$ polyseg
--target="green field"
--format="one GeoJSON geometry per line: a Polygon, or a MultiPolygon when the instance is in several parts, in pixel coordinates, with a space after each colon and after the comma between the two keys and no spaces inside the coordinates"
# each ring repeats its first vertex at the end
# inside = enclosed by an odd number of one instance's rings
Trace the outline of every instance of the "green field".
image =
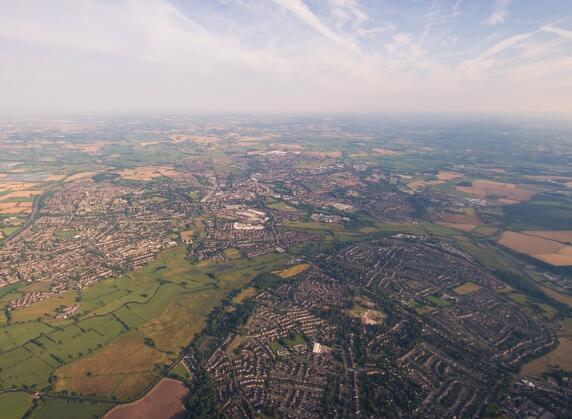
{"type": "Polygon", "coordinates": [[[35,419],[69,418],[100,418],[115,405],[107,403],[95,403],[88,402],[70,401],[50,398],[39,401],[37,405],[32,411],[29,417],[35,419]]]}
{"type": "MultiPolygon", "coordinates": [[[[207,314],[225,298],[230,291],[244,287],[258,272],[272,270],[283,265],[290,256],[286,254],[270,254],[251,259],[235,259],[226,263],[201,262],[193,265],[185,259],[186,252],[184,246],[165,250],[153,263],[115,279],[104,280],[83,290],[79,295],[70,292],[36,303],[25,309],[13,313],[12,320],[0,328],[0,384],[2,388],[24,385],[34,389],[48,389],[54,385],[57,391],[93,392],[102,396],[133,397],[155,378],[154,363],[169,365],[180,351],[204,325],[207,314]],[[121,351],[115,356],[123,362],[120,373],[108,366],[107,360],[113,355],[111,348],[119,347],[122,342],[132,350],[131,356],[122,359],[121,351]],[[80,312],[76,319],[56,320],[53,315],[55,308],[72,304],[77,301],[80,305],[80,312]],[[145,343],[146,339],[154,342],[152,349],[145,343]],[[50,384],[48,380],[53,374],[57,379],[50,384]]],[[[18,290],[14,286],[7,294],[18,290]]]]}
{"type": "Polygon", "coordinates": [[[7,419],[20,419],[32,406],[32,397],[30,394],[23,392],[8,392],[6,393],[0,394],[0,417],[7,419]]]}

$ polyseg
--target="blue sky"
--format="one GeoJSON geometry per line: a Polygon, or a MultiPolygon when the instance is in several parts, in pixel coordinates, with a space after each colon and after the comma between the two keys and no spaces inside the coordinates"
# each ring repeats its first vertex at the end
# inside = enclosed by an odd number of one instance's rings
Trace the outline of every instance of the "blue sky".
{"type": "Polygon", "coordinates": [[[68,112],[462,112],[495,113],[572,113],[572,0],[563,0],[131,0],[21,0],[12,2],[0,0],[0,113],[68,112]]]}

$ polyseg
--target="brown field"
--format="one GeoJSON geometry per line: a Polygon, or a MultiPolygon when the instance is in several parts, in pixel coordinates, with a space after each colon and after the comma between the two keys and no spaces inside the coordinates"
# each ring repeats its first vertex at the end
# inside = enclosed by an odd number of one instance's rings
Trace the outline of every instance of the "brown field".
{"type": "Polygon", "coordinates": [[[18,204],[18,202],[0,202],[0,210],[10,209],[17,206],[18,204]]]}
{"type": "Polygon", "coordinates": [[[142,336],[134,332],[116,339],[101,349],[91,355],[79,359],[56,370],[55,374],[58,378],[55,384],[55,389],[74,391],[89,394],[93,393],[108,396],[115,392],[121,392],[125,394],[136,394],[141,391],[152,381],[149,376],[147,381],[138,381],[134,384],[128,379],[125,385],[121,382],[125,375],[136,373],[151,373],[153,369],[153,364],[164,361],[165,355],[149,346],[144,344],[142,336]],[[92,375],[88,376],[89,371],[92,375]]]}
{"type": "Polygon", "coordinates": [[[28,198],[42,193],[42,191],[36,190],[19,190],[21,191],[16,191],[0,196],[0,199],[5,200],[7,200],[17,198],[28,198]]]}
{"type": "Polygon", "coordinates": [[[66,178],[65,182],[70,182],[74,181],[88,177],[91,177],[97,174],[97,172],[80,172],[82,173],[77,173],[66,178]]]}
{"type": "Polygon", "coordinates": [[[572,265],[572,246],[565,246],[556,252],[549,254],[533,254],[532,256],[538,259],[555,266],[565,266],[572,265]]]}
{"type": "Polygon", "coordinates": [[[467,282],[467,283],[461,285],[452,290],[459,295],[465,295],[477,291],[482,288],[482,287],[478,285],[471,282],[467,282]]]}
{"type": "Polygon", "coordinates": [[[520,371],[521,375],[541,376],[542,373],[550,371],[550,366],[557,366],[566,371],[572,372],[572,352],[572,337],[560,337],[558,346],[552,351],[547,354],[524,365],[520,371]]]}
{"type": "Polygon", "coordinates": [[[341,172],[343,173],[339,173],[334,176],[332,176],[332,180],[338,184],[343,185],[341,186],[351,187],[359,185],[361,183],[359,179],[352,174],[345,172],[341,172]]]}
{"type": "Polygon", "coordinates": [[[414,181],[407,184],[407,187],[413,190],[416,190],[427,186],[438,185],[445,183],[443,182],[445,181],[437,180],[432,180],[424,181],[418,180],[420,181],[414,181]]]}
{"type": "Polygon", "coordinates": [[[530,199],[534,195],[536,191],[519,187],[514,184],[497,182],[485,180],[477,180],[473,182],[471,187],[459,186],[456,189],[461,192],[484,197],[494,197],[503,198],[515,201],[525,201],[530,199]]]}
{"type": "Polygon", "coordinates": [[[371,325],[373,325],[382,324],[386,316],[382,313],[378,311],[369,309],[368,310],[364,312],[361,316],[361,320],[362,324],[371,325]]]}
{"type": "Polygon", "coordinates": [[[147,146],[160,144],[163,142],[161,141],[148,141],[146,142],[141,142],[139,145],[143,148],[147,147],[147,146]]]}
{"type": "Polygon", "coordinates": [[[59,181],[64,179],[67,177],[64,175],[49,175],[48,177],[47,175],[46,181],[59,181]]]}
{"type": "Polygon", "coordinates": [[[545,294],[562,303],[567,305],[572,308],[572,296],[541,285],[539,285],[539,287],[545,294]]]}
{"type": "Polygon", "coordinates": [[[561,243],[550,240],[521,233],[509,231],[505,231],[498,242],[498,243],[511,249],[517,252],[529,255],[544,254],[549,254],[557,252],[565,246],[561,243]]]}
{"type": "Polygon", "coordinates": [[[140,389],[144,389],[159,376],[154,373],[142,373],[140,374],[134,374],[124,375],[117,384],[114,394],[119,400],[129,400],[140,395],[142,390],[140,389]]]}
{"type": "Polygon", "coordinates": [[[144,167],[132,169],[126,169],[119,173],[123,179],[132,180],[150,181],[155,178],[163,176],[170,177],[174,176],[178,174],[173,168],[164,166],[147,166],[149,167],[144,167]]]}
{"type": "Polygon", "coordinates": [[[363,151],[361,151],[354,153],[350,154],[350,157],[369,157],[371,154],[367,152],[363,151]]]}
{"type": "Polygon", "coordinates": [[[523,233],[530,235],[539,237],[551,240],[560,242],[566,244],[572,244],[572,231],[524,231],[523,233]]]}
{"type": "Polygon", "coordinates": [[[30,214],[33,206],[33,202],[0,202],[0,214],[30,214]]]}
{"type": "Polygon", "coordinates": [[[183,418],[186,416],[183,402],[188,393],[188,389],[180,382],[169,378],[164,378],[148,393],[142,398],[135,402],[129,404],[118,406],[114,408],[103,417],[106,419],[172,419],[183,418]]]}
{"type": "Polygon", "coordinates": [[[302,264],[295,265],[286,269],[280,271],[274,272],[276,273],[282,278],[286,279],[294,276],[306,270],[310,267],[310,265],[306,263],[302,263],[302,264]]]}
{"type": "Polygon", "coordinates": [[[378,147],[377,148],[373,148],[373,151],[377,154],[383,156],[395,156],[400,155],[400,153],[396,151],[384,148],[378,147]]]}
{"type": "Polygon", "coordinates": [[[188,230],[186,231],[182,231],[180,234],[181,239],[185,242],[191,239],[194,235],[194,231],[192,230],[188,230]]]}
{"type": "Polygon", "coordinates": [[[232,301],[235,304],[240,304],[249,298],[255,295],[256,295],[257,291],[256,288],[252,287],[248,287],[244,289],[241,292],[233,298],[232,301]]]}
{"type": "Polygon", "coordinates": [[[0,192],[7,191],[17,191],[21,190],[32,189],[35,185],[31,183],[23,182],[0,182],[0,192]]]}
{"type": "Polygon", "coordinates": [[[463,177],[464,176],[460,173],[452,171],[440,171],[437,176],[438,179],[444,181],[448,181],[456,179],[463,177]]]}

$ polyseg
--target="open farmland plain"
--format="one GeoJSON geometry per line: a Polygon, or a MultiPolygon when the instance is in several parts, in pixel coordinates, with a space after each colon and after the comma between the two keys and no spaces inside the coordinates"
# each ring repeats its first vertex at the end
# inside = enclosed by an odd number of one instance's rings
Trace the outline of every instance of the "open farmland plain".
{"type": "Polygon", "coordinates": [[[570,145],[563,137],[567,129],[523,129],[519,124],[503,125],[504,143],[493,139],[500,128],[492,122],[449,128],[371,118],[172,117],[165,118],[59,121],[6,123],[0,127],[0,402],[10,417],[167,417],[179,415],[245,417],[385,417],[483,417],[493,412],[513,418],[540,412],[565,417],[572,411],[564,396],[572,396],[569,348],[572,292],[572,190],[569,186],[570,145]],[[538,152],[538,137],[545,147],[538,152]]]}

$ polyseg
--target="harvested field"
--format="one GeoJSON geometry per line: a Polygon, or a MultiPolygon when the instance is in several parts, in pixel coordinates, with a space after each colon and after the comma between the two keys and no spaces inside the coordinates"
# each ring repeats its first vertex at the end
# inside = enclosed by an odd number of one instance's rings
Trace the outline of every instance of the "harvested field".
{"type": "Polygon", "coordinates": [[[77,173],[66,178],[65,182],[72,182],[77,180],[86,178],[91,177],[97,174],[97,172],[80,172],[82,173],[77,173]]]}
{"type": "Polygon", "coordinates": [[[232,303],[236,304],[240,304],[249,298],[255,295],[256,295],[257,291],[256,288],[252,287],[248,287],[244,289],[237,295],[232,299],[232,303]]]}
{"type": "Polygon", "coordinates": [[[29,198],[38,195],[42,193],[42,191],[36,190],[19,190],[21,191],[16,191],[0,196],[1,200],[8,200],[18,198],[29,198]]]}
{"type": "Polygon", "coordinates": [[[147,147],[148,146],[160,144],[163,142],[161,141],[147,141],[145,142],[141,142],[139,145],[143,148],[147,147]]]}
{"type": "Polygon", "coordinates": [[[567,305],[572,308],[572,295],[569,295],[562,292],[557,291],[551,288],[549,288],[545,286],[539,285],[539,287],[545,294],[549,296],[555,300],[567,305]]]}
{"type": "Polygon", "coordinates": [[[35,185],[36,184],[25,182],[0,182],[0,192],[7,191],[17,191],[21,190],[32,189],[35,185]]]}
{"type": "Polygon", "coordinates": [[[440,171],[437,176],[438,179],[444,181],[448,181],[456,179],[463,177],[464,176],[460,173],[452,171],[440,171]]]}
{"type": "Polygon", "coordinates": [[[64,175],[50,175],[45,179],[48,181],[59,181],[64,179],[67,177],[64,175]]]}
{"type": "Polygon", "coordinates": [[[547,354],[524,365],[519,373],[522,375],[541,376],[542,373],[550,371],[551,367],[555,367],[557,366],[565,371],[572,372],[572,358],[570,355],[572,352],[572,337],[560,337],[558,346],[553,350],[547,354]]]}
{"type": "Polygon", "coordinates": [[[58,369],[55,374],[59,377],[55,385],[56,389],[74,391],[89,394],[93,393],[106,396],[112,395],[114,391],[132,394],[136,394],[144,389],[152,381],[150,376],[147,381],[137,381],[134,386],[127,388],[129,381],[124,385],[120,382],[126,374],[152,372],[154,364],[164,360],[164,354],[144,344],[142,337],[134,332],[116,339],[97,352],[66,365],[58,369]]]}
{"type": "Polygon", "coordinates": [[[128,180],[132,180],[149,181],[155,178],[162,177],[162,176],[169,177],[176,176],[178,173],[173,168],[164,166],[148,166],[150,167],[145,167],[130,169],[123,170],[120,174],[122,178],[128,180]]]}
{"type": "Polygon", "coordinates": [[[572,244],[572,231],[524,231],[523,233],[530,235],[539,237],[551,240],[560,242],[566,244],[572,244]]]}
{"type": "Polygon", "coordinates": [[[0,214],[30,214],[33,206],[33,202],[5,202],[0,204],[0,214]]]}
{"type": "Polygon", "coordinates": [[[472,186],[458,186],[456,189],[461,192],[483,197],[495,197],[507,199],[520,202],[529,200],[536,192],[536,191],[530,189],[526,189],[510,183],[506,183],[484,180],[477,180],[472,183],[472,186]]]}
{"type": "Polygon", "coordinates": [[[129,404],[118,406],[114,408],[103,417],[106,419],[159,419],[182,418],[186,417],[183,400],[188,393],[188,389],[180,382],[172,379],[164,378],[146,395],[138,401],[129,404]]]}
{"type": "Polygon", "coordinates": [[[286,279],[294,276],[306,270],[310,267],[310,265],[306,263],[302,263],[283,270],[281,271],[276,272],[280,277],[286,279]]]}
{"type": "Polygon", "coordinates": [[[419,181],[414,181],[407,184],[407,187],[413,190],[416,190],[424,187],[431,186],[439,185],[444,183],[444,181],[438,180],[430,180],[426,181],[418,180],[419,181]]]}
{"type": "Polygon", "coordinates": [[[529,255],[544,254],[548,254],[557,252],[565,246],[561,243],[539,237],[537,237],[526,234],[509,231],[505,231],[498,242],[498,243],[511,249],[517,252],[529,255]]]}
{"type": "Polygon", "coordinates": [[[454,292],[459,295],[465,295],[477,291],[482,288],[482,287],[478,285],[471,282],[467,282],[453,289],[454,292]]]}
{"type": "Polygon", "coordinates": [[[378,147],[377,148],[373,148],[373,151],[377,154],[383,156],[395,156],[400,155],[400,153],[396,151],[384,148],[378,147]]]}
{"type": "Polygon", "coordinates": [[[554,253],[548,254],[533,254],[532,256],[538,259],[555,266],[567,266],[572,265],[572,246],[565,246],[558,251],[554,253]]]}

